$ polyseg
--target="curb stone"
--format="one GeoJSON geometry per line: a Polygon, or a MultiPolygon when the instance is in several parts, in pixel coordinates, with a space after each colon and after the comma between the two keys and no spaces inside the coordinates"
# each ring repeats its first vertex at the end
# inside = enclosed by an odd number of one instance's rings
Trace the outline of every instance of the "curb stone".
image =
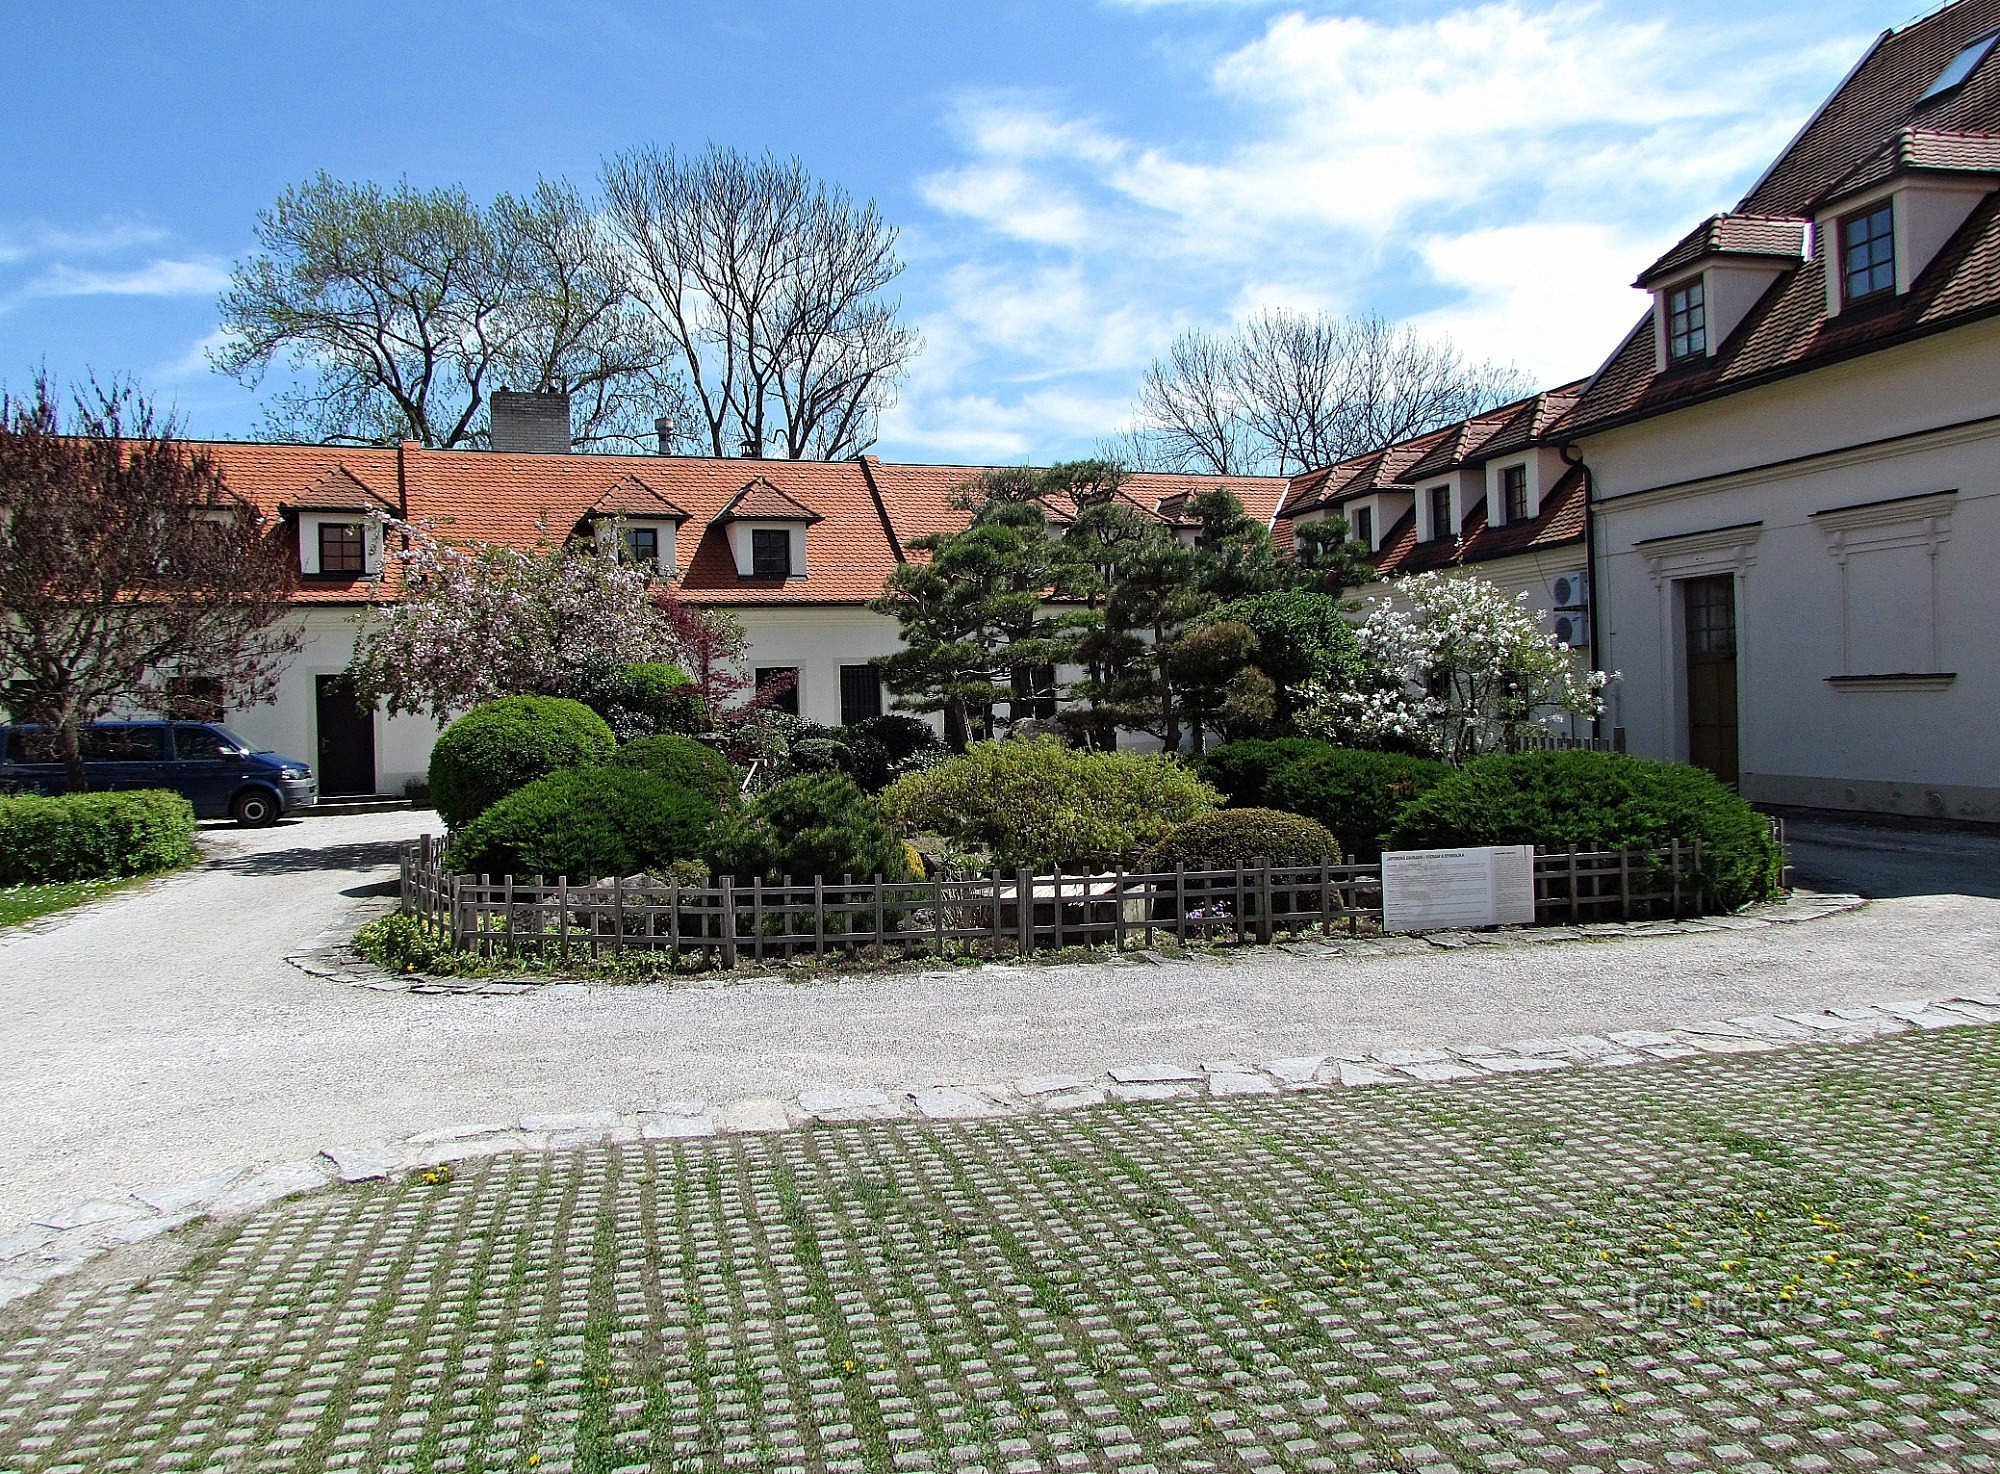
{"type": "MultiPolygon", "coordinates": [[[[1203,961],[1219,967],[1251,962],[1258,951],[1271,950],[1303,957],[1356,961],[1457,951],[1530,947],[1564,942],[1595,945],[1660,937],[1749,930],[1814,921],[1865,907],[1866,899],[1853,894],[1794,892],[1789,898],[1732,914],[1672,921],[1593,923],[1522,928],[1492,932],[1445,931],[1425,934],[1283,942],[1180,957],[1144,950],[1108,957],[1102,965],[1188,966],[1203,961]]],[[[284,960],[307,976],[364,989],[420,997],[509,997],[560,989],[581,990],[587,984],[561,976],[514,975],[462,978],[388,972],[357,954],[350,943],[358,926],[395,910],[394,904],[373,900],[284,960]]],[[[745,976],[708,974],[663,982],[670,987],[718,987],[806,980],[781,974],[745,976]]],[[[913,974],[919,978],[968,975],[1006,976],[1021,971],[1021,964],[989,963],[944,974],[933,970],[913,974]]],[[[828,973],[811,979],[835,984],[858,980],[855,975],[828,973]]]]}

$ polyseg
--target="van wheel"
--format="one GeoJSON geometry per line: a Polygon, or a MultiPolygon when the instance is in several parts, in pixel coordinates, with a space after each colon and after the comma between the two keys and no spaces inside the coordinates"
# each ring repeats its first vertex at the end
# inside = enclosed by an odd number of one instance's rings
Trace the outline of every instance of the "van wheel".
{"type": "Polygon", "coordinates": [[[239,825],[245,827],[262,827],[276,824],[279,815],[277,802],[269,793],[261,790],[247,790],[237,796],[232,805],[232,816],[239,825]]]}

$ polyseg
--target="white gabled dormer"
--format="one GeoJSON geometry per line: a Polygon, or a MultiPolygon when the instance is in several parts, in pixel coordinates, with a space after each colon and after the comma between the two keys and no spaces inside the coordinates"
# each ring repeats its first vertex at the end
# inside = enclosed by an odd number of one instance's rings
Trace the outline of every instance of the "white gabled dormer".
{"type": "Polygon", "coordinates": [[[1459,484],[1462,478],[1454,475],[1427,481],[1416,491],[1417,539],[1426,542],[1459,535],[1465,508],[1461,497],[1459,484]]]}
{"type": "Polygon", "coordinates": [[[822,520],[821,515],[785,493],[761,475],[742,487],[710,522],[725,533],[739,578],[804,578],[807,574],[807,543],[809,526],[822,520]]]}
{"type": "Polygon", "coordinates": [[[1498,527],[1539,517],[1543,502],[1568,470],[1558,447],[1539,444],[1527,450],[1499,457],[1483,465],[1487,525],[1498,527]]]}
{"type": "Polygon", "coordinates": [[[334,466],[304,489],[298,500],[281,508],[293,517],[297,528],[300,572],[305,578],[331,580],[379,577],[382,571],[384,519],[394,510],[343,466],[334,466]]]}
{"type": "Polygon", "coordinates": [[[1783,216],[1719,215],[1710,218],[1640,275],[1635,285],[1652,294],[1656,369],[1661,372],[1707,361],[1713,357],[1773,284],[1805,260],[1809,248],[1807,220],[1783,216]]]}
{"type": "Polygon", "coordinates": [[[1856,170],[1824,198],[1814,215],[1820,255],[1826,264],[1826,310],[1831,317],[1853,307],[1906,294],[1976,208],[2000,183],[2000,137],[1905,128],[1876,156],[1856,170]]]}
{"type": "Polygon", "coordinates": [[[625,475],[615,482],[584,517],[600,551],[628,559],[667,579],[675,576],[677,565],[677,531],[689,514],[636,475],[625,475]]]}

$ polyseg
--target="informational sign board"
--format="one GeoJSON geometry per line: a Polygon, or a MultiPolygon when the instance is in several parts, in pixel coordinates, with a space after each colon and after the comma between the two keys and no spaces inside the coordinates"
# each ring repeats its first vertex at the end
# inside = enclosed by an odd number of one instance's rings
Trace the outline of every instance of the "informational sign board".
{"type": "Polygon", "coordinates": [[[1504,846],[1446,850],[1393,851],[1382,854],[1384,931],[1413,932],[1514,924],[1532,924],[1535,919],[1534,854],[1532,846],[1504,846]]]}

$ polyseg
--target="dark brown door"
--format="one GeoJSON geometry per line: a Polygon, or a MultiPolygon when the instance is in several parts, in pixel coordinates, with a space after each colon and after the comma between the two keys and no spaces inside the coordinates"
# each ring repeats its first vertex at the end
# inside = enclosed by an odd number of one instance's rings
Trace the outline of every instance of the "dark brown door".
{"type": "Polygon", "coordinates": [[[1688,695],[1690,762],[1713,773],[1721,781],[1735,788],[1739,780],[1736,598],[1733,574],[1688,580],[1682,583],[1686,636],[1686,684],[1688,695]]]}
{"type": "Polygon", "coordinates": [[[376,790],[373,712],[359,703],[348,677],[323,675],[316,677],[317,739],[316,767],[321,795],[373,794],[376,790]]]}

